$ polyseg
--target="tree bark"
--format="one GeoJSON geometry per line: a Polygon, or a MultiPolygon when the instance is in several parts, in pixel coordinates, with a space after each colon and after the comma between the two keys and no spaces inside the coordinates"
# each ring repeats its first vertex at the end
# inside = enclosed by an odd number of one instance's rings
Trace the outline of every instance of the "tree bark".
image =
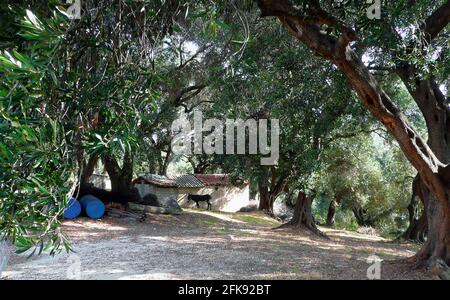
{"type": "MultiPolygon", "coordinates": [[[[397,68],[397,73],[407,88],[423,115],[425,120],[428,132],[428,144],[439,160],[443,163],[448,165],[450,161],[450,109],[448,105],[448,101],[433,77],[421,78],[419,72],[413,65],[403,62],[397,68]]],[[[422,260],[427,260],[428,266],[433,265],[440,265],[435,261],[443,259],[449,266],[449,252],[450,228],[443,225],[450,223],[448,209],[448,203],[438,203],[439,199],[432,193],[428,189],[425,182],[421,182],[417,186],[420,197],[425,208],[424,213],[418,220],[414,218],[404,236],[404,238],[421,241],[425,241],[425,236],[429,233],[427,241],[423,248],[416,257],[420,264],[424,264],[422,260]],[[438,254],[440,251],[446,251],[448,254],[438,254]],[[442,247],[447,250],[437,250],[442,247]],[[447,244],[440,246],[434,244],[447,244]],[[438,239],[438,241],[432,241],[432,239],[438,239]]],[[[446,7],[447,13],[446,17],[448,22],[450,7],[450,1],[430,17],[424,24],[429,24],[441,20],[445,14],[443,8],[446,7]]],[[[448,186],[448,177],[445,180],[448,186]]],[[[441,266],[440,269],[446,269],[441,266]]],[[[414,206],[413,199],[412,206],[414,206]]]]}
{"type": "Polygon", "coordinates": [[[337,201],[333,198],[330,203],[327,215],[326,224],[326,226],[330,227],[334,227],[335,223],[335,216],[337,205],[337,201]]]}
{"type": "Polygon", "coordinates": [[[259,210],[265,211],[265,212],[269,214],[273,214],[273,205],[274,201],[272,201],[272,198],[269,192],[269,189],[267,185],[264,185],[260,183],[259,188],[259,195],[260,199],[259,204],[259,210]]]}
{"type": "Polygon", "coordinates": [[[91,155],[86,162],[85,156],[85,152],[79,149],[78,161],[78,174],[79,178],[78,187],[75,191],[72,197],[77,198],[84,195],[92,186],[90,180],[92,176],[99,159],[98,155],[91,155]]]}
{"type": "Polygon", "coordinates": [[[333,197],[330,203],[327,215],[326,226],[333,227],[335,224],[335,217],[336,209],[347,195],[352,193],[351,189],[347,188],[344,188],[336,193],[333,197]]]}
{"type": "Polygon", "coordinates": [[[126,152],[123,159],[122,169],[119,165],[117,161],[114,157],[107,155],[102,156],[103,161],[111,182],[111,192],[114,202],[117,202],[125,204],[128,202],[134,202],[139,201],[139,196],[138,192],[134,189],[132,184],[133,176],[133,158],[130,153],[126,152]]]}
{"type": "MultiPolygon", "coordinates": [[[[350,27],[343,24],[320,7],[319,1],[311,1],[307,15],[288,0],[256,0],[259,6],[263,16],[276,16],[292,36],[304,43],[317,54],[334,63],[346,77],[364,105],[387,129],[397,141],[406,157],[417,170],[425,185],[431,193],[427,211],[429,218],[429,225],[427,242],[417,256],[417,260],[424,261],[430,269],[438,269],[442,276],[449,276],[448,267],[450,260],[450,191],[448,184],[450,180],[450,168],[444,163],[440,161],[428,145],[423,141],[398,108],[391,100],[355,52],[350,48],[350,43],[358,39],[356,34],[350,27]],[[324,24],[331,25],[340,31],[340,37],[336,38],[321,31],[320,26],[324,24]]],[[[450,4],[449,0],[437,12],[439,18],[433,18],[432,22],[427,22],[425,28],[436,36],[436,27],[442,28],[447,25],[450,14],[450,4]],[[427,28],[430,23],[431,28],[427,28]]]]}
{"type": "Polygon", "coordinates": [[[83,160],[83,165],[80,180],[80,185],[82,186],[86,186],[90,181],[91,176],[92,176],[99,159],[98,155],[91,155],[88,160],[87,163],[83,160]]]}
{"type": "Polygon", "coordinates": [[[425,242],[428,228],[427,222],[426,205],[427,201],[425,197],[430,193],[424,191],[425,187],[422,183],[419,176],[416,176],[413,182],[412,187],[412,194],[411,201],[408,207],[409,221],[409,225],[407,229],[400,238],[401,239],[419,242],[425,242]],[[420,203],[422,203],[423,209],[420,209],[420,203]]]}
{"type": "Polygon", "coordinates": [[[312,204],[313,198],[307,196],[304,192],[300,191],[298,195],[296,204],[294,208],[294,215],[290,221],[278,227],[278,229],[285,228],[306,229],[322,237],[326,237],[326,235],[319,230],[316,225],[314,218],[312,214],[312,204]]]}
{"type": "Polygon", "coordinates": [[[274,203],[280,194],[283,192],[286,185],[286,177],[284,176],[277,177],[274,175],[272,175],[271,180],[271,184],[270,189],[264,180],[260,181],[259,186],[260,198],[259,209],[267,213],[268,215],[273,217],[274,215],[273,209],[274,203]]]}
{"type": "Polygon", "coordinates": [[[352,211],[359,226],[364,227],[375,227],[375,220],[376,218],[371,217],[373,216],[368,215],[367,209],[363,208],[359,203],[355,203],[353,206],[352,211]]]}
{"type": "Polygon", "coordinates": [[[429,201],[427,205],[427,215],[432,216],[431,218],[428,218],[428,228],[427,239],[421,250],[417,253],[415,258],[417,261],[417,267],[426,267],[441,278],[450,280],[450,230],[450,205],[442,203],[433,199],[434,196],[430,194],[429,201]]]}

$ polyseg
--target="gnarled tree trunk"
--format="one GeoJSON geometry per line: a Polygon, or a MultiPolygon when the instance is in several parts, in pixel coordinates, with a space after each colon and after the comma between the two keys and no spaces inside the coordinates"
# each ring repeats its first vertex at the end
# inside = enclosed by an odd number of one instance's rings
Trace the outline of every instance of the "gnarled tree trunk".
{"type": "MultiPolygon", "coordinates": [[[[417,187],[419,196],[424,206],[424,213],[417,221],[413,219],[412,223],[405,234],[407,238],[421,241],[425,240],[425,234],[427,237],[426,242],[421,250],[417,255],[418,265],[425,265],[439,273],[438,270],[447,270],[447,273],[442,276],[450,278],[450,272],[448,266],[450,263],[450,220],[449,203],[442,202],[435,194],[431,193],[425,181],[421,181],[417,187]]],[[[450,110],[447,99],[432,76],[428,78],[421,78],[418,71],[413,65],[406,63],[401,63],[397,69],[397,73],[405,85],[417,104],[425,119],[428,131],[428,144],[440,162],[448,165],[450,162],[450,110]]],[[[430,17],[425,24],[430,24],[446,18],[448,23],[450,12],[450,1],[430,17]]],[[[449,182],[448,178],[443,178],[444,183],[448,186],[449,182]]]]}
{"type": "MultiPolygon", "coordinates": [[[[444,278],[450,276],[448,268],[450,262],[450,169],[445,162],[440,161],[435,152],[423,141],[398,108],[392,101],[349,44],[357,39],[356,34],[352,28],[342,23],[322,9],[319,1],[311,1],[305,12],[288,0],[257,0],[263,16],[276,16],[292,36],[304,43],[317,54],[327,59],[336,65],[340,71],[344,74],[364,105],[387,129],[397,141],[406,157],[418,172],[424,184],[430,192],[430,198],[427,207],[428,223],[428,240],[417,256],[418,260],[444,278]],[[340,33],[338,38],[321,31],[321,25],[334,26],[340,33]]],[[[450,1],[447,1],[424,22],[423,30],[429,42],[448,24],[450,17],[450,1]]],[[[413,77],[407,80],[416,84],[419,79],[413,77]]],[[[449,124],[445,119],[445,125],[449,124]]]]}
{"type": "Polygon", "coordinates": [[[364,227],[375,227],[375,219],[370,216],[365,208],[361,207],[362,206],[358,204],[354,204],[352,208],[352,211],[358,225],[364,227]]]}
{"type": "Polygon", "coordinates": [[[140,199],[139,194],[133,187],[132,183],[133,177],[133,158],[130,153],[126,152],[124,156],[122,167],[120,167],[116,159],[108,155],[103,155],[103,163],[111,181],[111,201],[120,203],[125,204],[129,202],[139,202],[140,199]]]}
{"type": "Polygon", "coordinates": [[[78,198],[88,193],[88,191],[92,186],[90,180],[92,176],[99,159],[98,155],[91,155],[86,162],[85,153],[80,148],[78,156],[78,174],[79,178],[78,187],[74,192],[73,197],[78,198]]]}
{"type": "Polygon", "coordinates": [[[273,174],[271,178],[270,189],[265,179],[260,180],[259,184],[259,192],[260,198],[259,209],[264,211],[270,216],[274,217],[273,207],[275,202],[278,197],[284,190],[286,186],[286,177],[282,176],[278,177],[273,174]]]}
{"type": "Polygon", "coordinates": [[[81,168],[80,185],[81,186],[85,186],[89,184],[91,176],[93,175],[95,168],[97,165],[99,159],[98,155],[91,155],[88,160],[87,163],[83,160],[83,167],[81,168]]]}
{"type": "Polygon", "coordinates": [[[294,215],[290,221],[278,227],[279,228],[285,228],[306,229],[312,231],[313,233],[321,236],[326,238],[326,235],[319,230],[316,225],[314,218],[312,214],[312,206],[313,198],[307,196],[304,192],[300,191],[298,195],[296,204],[294,208],[294,215]]]}
{"type": "Polygon", "coordinates": [[[337,201],[333,198],[330,203],[327,215],[326,224],[326,226],[331,227],[333,227],[335,224],[335,216],[337,205],[337,201]]]}
{"type": "Polygon", "coordinates": [[[427,239],[421,250],[417,253],[416,258],[418,260],[417,267],[425,266],[442,278],[450,280],[450,270],[448,266],[450,265],[450,204],[446,204],[436,200],[433,195],[430,195],[429,201],[427,205],[427,215],[433,216],[428,219],[428,228],[427,239]]]}
{"type": "Polygon", "coordinates": [[[337,207],[338,207],[345,198],[347,195],[352,193],[351,189],[347,188],[344,188],[335,194],[330,203],[327,215],[326,226],[333,227],[335,224],[335,216],[337,207]]]}
{"type": "Polygon", "coordinates": [[[103,160],[106,170],[110,178],[111,182],[111,192],[118,194],[129,193],[132,187],[133,162],[131,157],[125,154],[122,169],[119,165],[116,159],[108,155],[104,155],[103,160]]]}
{"type": "Polygon", "coordinates": [[[259,209],[268,212],[269,214],[273,213],[273,203],[272,198],[270,195],[268,187],[260,184],[259,187],[259,200],[260,198],[259,205],[259,209]]]}
{"type": "Polygon", "coordinates": [[[407,229],[400,238],[401,239],[419,242],[425,242],[428,228],[427,220],[426,207],[427,202],[425,197],[429,196],[429,192],[425,190],[426,188],[420,180],[420,176],[416,176],[413,182],[412,187],[412,194],[411,201],[408,207],[409,219],[409,225],[407,229]],[[420,209],[421,202],[423,205],[423,209],[420,209]]]}

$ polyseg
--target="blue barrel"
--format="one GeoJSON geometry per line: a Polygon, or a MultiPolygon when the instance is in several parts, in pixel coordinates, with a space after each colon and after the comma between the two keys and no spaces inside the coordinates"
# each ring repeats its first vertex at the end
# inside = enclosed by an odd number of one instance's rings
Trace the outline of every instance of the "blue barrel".
{"type": "Polygon", "coordinates": [[[64,211],[64,218],[67,219],[74,219],[78,217],[81,213],[81,206],[79,202],[75,199],[74,198],[70,198],[67,206],[64,211]]]}
{"type": "Polygon", "coordinates": [[[89,218],[94,219],[98,219],[102,218],[105,213],[105,206],[103,202],[99,199],[92,195],[86,195],[81,198],[80,201],[83,211],[83,213],[87,215],[89,218]]]}

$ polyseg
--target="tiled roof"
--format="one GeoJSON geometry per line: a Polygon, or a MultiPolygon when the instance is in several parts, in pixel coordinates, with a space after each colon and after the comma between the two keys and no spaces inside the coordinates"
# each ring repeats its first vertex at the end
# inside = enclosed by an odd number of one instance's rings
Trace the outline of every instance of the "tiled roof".
{"type": "Polygon", "coordinates": [[[228,175],[222,174],[195,174],[194,176],[200,181],[207,186],[226,186],[231,185],[231,182],[228,175]]]}
{"type": "Polygon", "coordinates": [[[134,184],[150,184],[161,187],[177,187],[176,181],[174,179],[166,178],[168,177],[152,174],[146,174],[148,175],[141,176],[133,181],[134,184]]]}
{"type": "Polygon", "coordinates": [[[183,188],[200,188],[205,186],[205,184],[199,180],[193,175],[181,175],[183,176],[176,177],[175,180],[177,186],[183,188]]]}
{"type": "Polygon", "coordinates": [[[132,184],[149,184],[161,187],[197,188],[208,186],[227,186],[232,185],[231,181],[228,175],[224,174],[205,174],[183,175],[174,178],[170,178],[163,176],[151,174],[141,176],[134,180],[132,184]]]}

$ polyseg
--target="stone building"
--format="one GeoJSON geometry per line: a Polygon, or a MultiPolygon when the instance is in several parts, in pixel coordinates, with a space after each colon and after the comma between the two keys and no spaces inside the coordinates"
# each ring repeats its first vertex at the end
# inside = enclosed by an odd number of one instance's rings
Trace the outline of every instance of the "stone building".
{"type": "MultiPolygon", "coordinates": [[[[211,195],[211,199],[212,209],[217,211],[232,212],[236,212],[250,204],[249,193],[249,184],[244,182],[239,184],[232,183],[228,175],[220,174],[204,174],[184,175],[173,178],[151,174],[140,177],[133,181],[135,186],[139,191],[141,198],[151,194],[164,201],[170,199],[175,199],[181,207],[195,207],[195,202],[188,203],[187,198],[188,194],[201,195],[211,195]]],[[[207,203],[201,203],[201,208],[207,208],[207,203]]]]}

